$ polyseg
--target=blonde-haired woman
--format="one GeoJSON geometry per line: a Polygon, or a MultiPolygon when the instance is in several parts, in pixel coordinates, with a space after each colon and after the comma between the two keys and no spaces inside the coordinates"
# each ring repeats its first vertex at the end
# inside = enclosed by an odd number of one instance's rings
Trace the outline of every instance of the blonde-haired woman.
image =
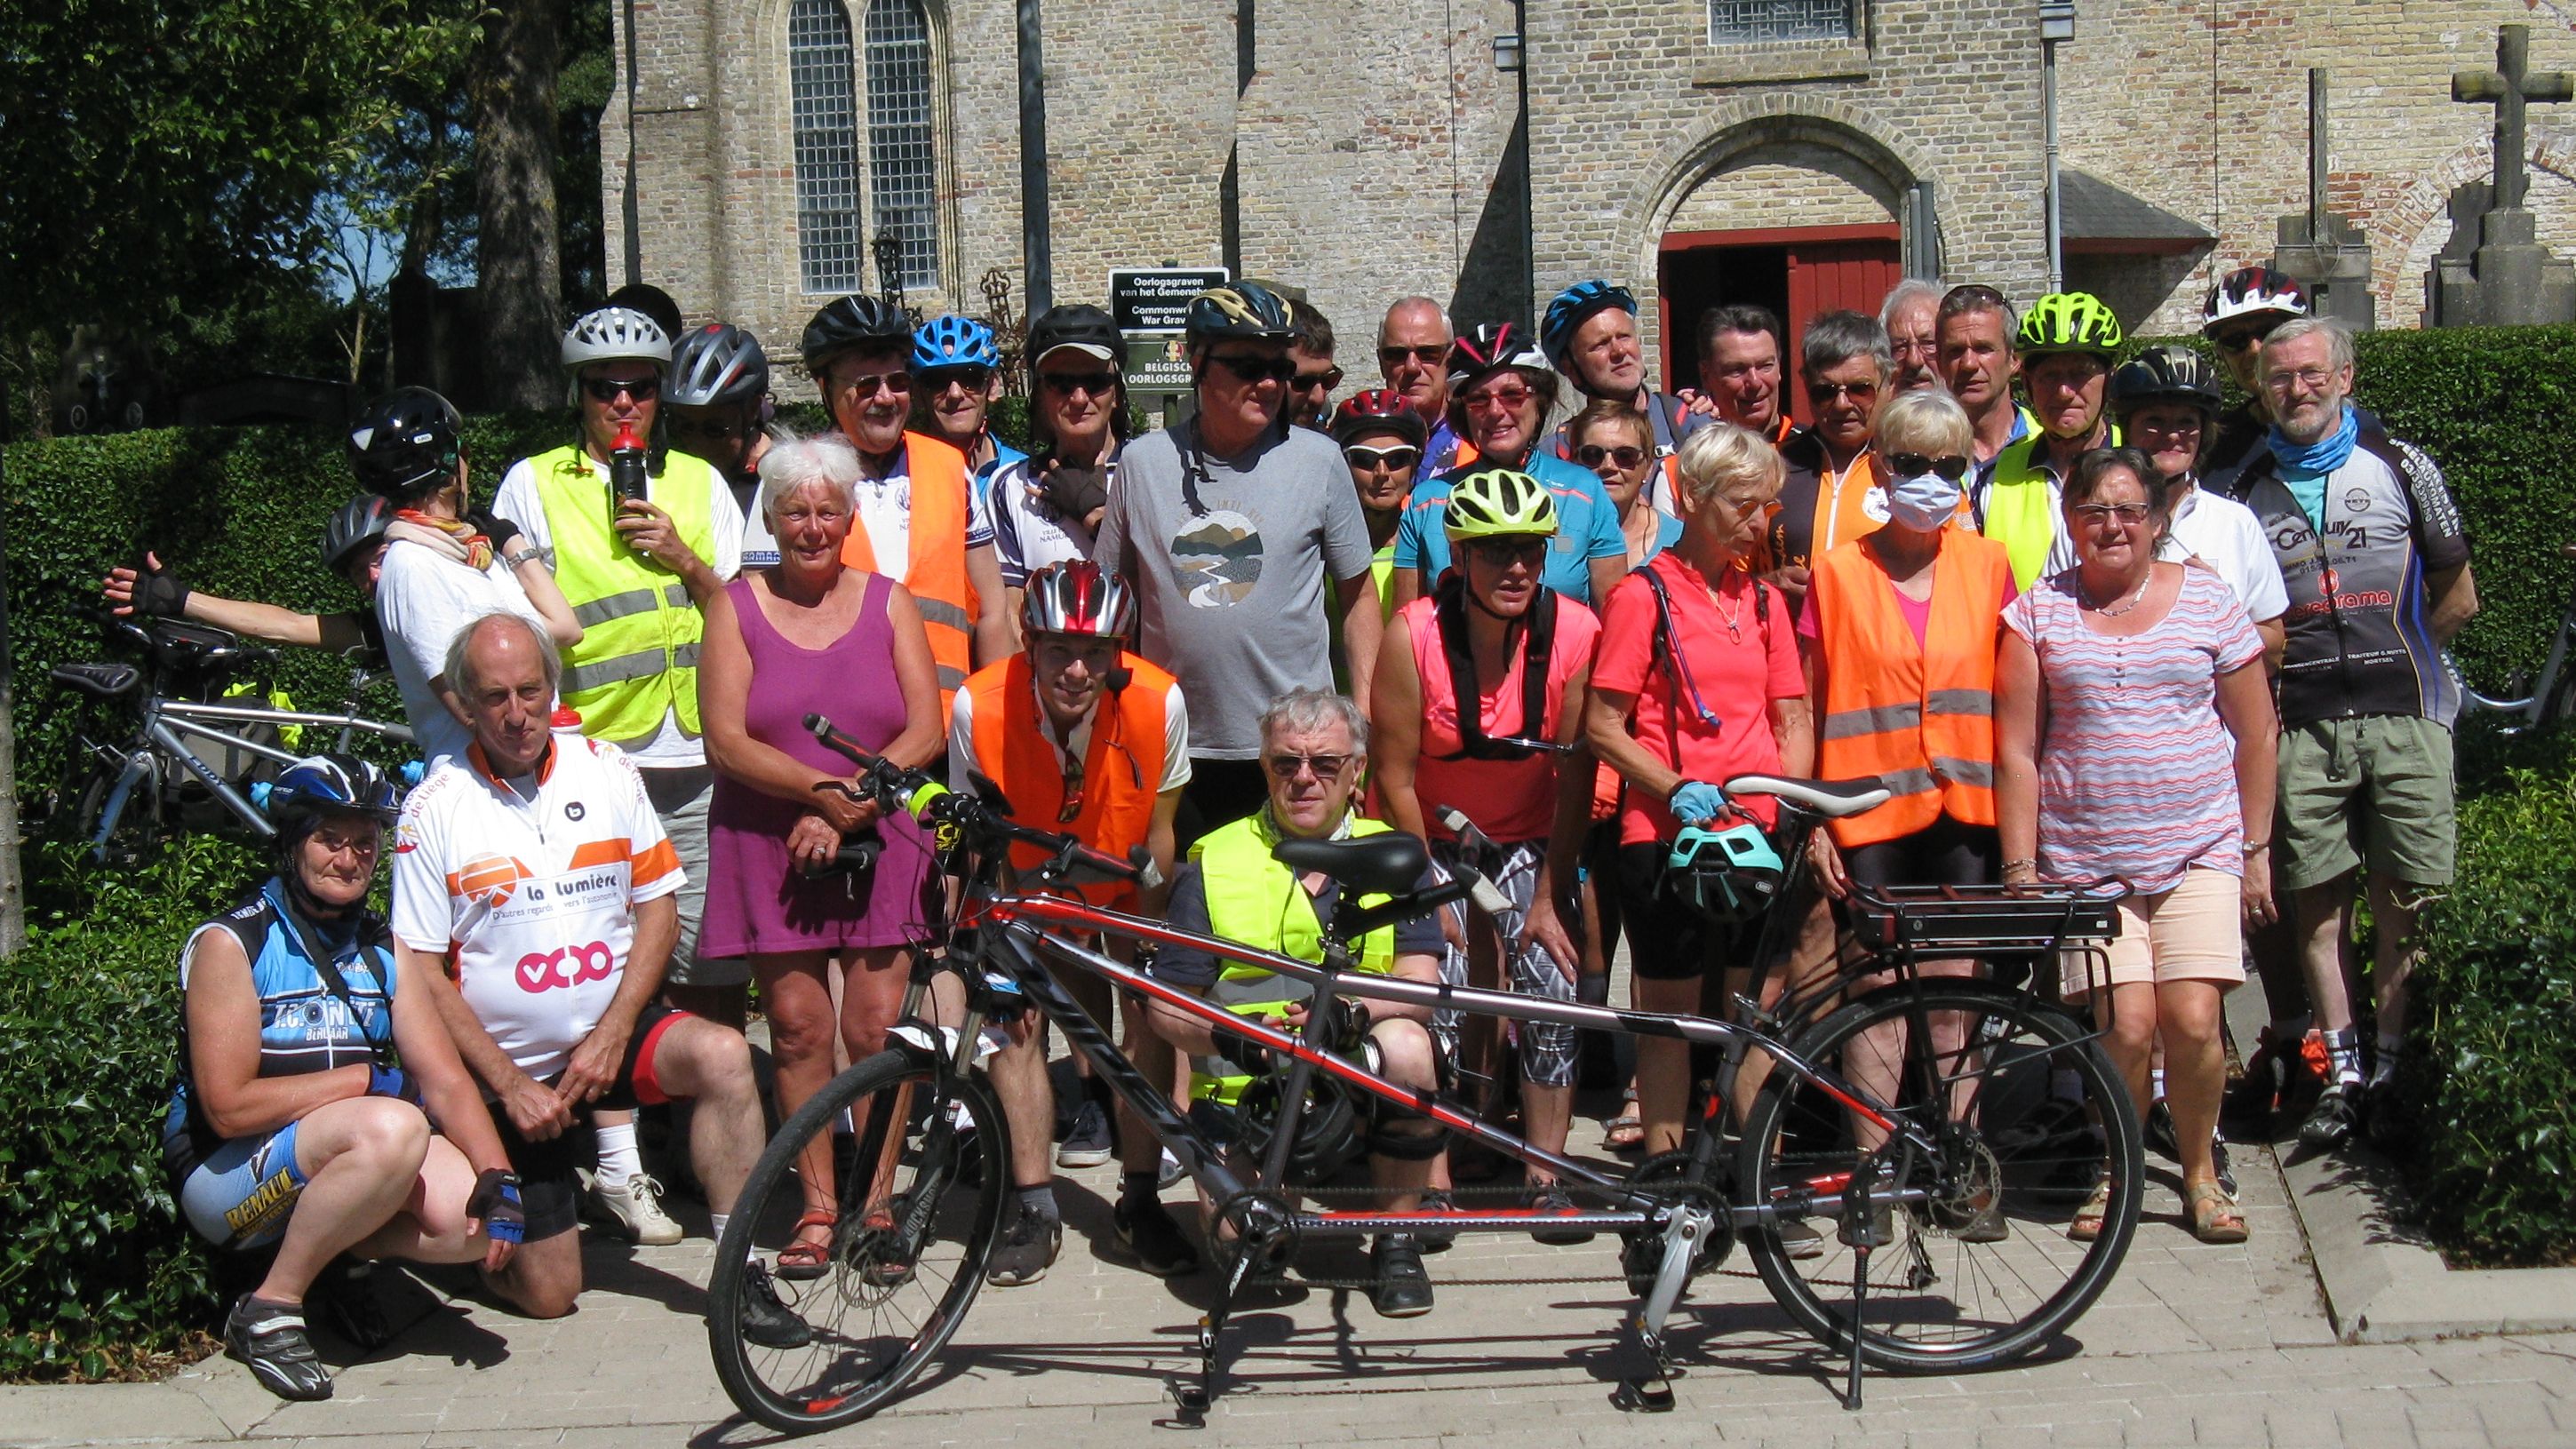
{"type": "MultiPolygon", "coordinates": [[[[1618,893],[1635,939],[1662,944],[1631,958],[1640,1008],[1658,1012],[1697,1012],[1705,969],[1757,938],[1758,923],[1722,929],[1663,891],[1664,863],[1681,826],[1705,824],[1726,812],[1723,781],[1748,772],[1807,774],[1815,748],[1788,602],[1746,568],[1783,478],[1782,462],[1770,443],[1744,428],[1719,423],[1694,432],[1678,452],[1680,539],[1609,594],[1587,700],[1586,731],[1594,749],[1629,785],[1621,808],[1618,893]]],[[[1648,1153],[1680,1146],[1688,1092],[1689,1048],[1679,1041],[1645,1037],[1638,1042],[1638,1096],[1648,1153]]],[[[1777,814],[1769,797],[1732,802],[1768,830],[1777,814]]]]}

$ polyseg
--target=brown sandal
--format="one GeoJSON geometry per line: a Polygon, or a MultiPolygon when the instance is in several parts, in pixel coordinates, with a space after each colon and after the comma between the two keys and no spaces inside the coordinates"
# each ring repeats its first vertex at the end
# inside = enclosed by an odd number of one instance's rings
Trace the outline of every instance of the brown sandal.
{"type": "Polygon", "coordinates": [[[2248,1240],[2248,1227],[2242,1213],[2220,1184],[2214,1180],[2189,1185],[2186,1191],[2186,1211],[2191,1231],[2200,1242],[2208,1244],[2238,1244],[2248,1240]]]}
{"type": "Polygon", "coordinates": [[[2066,1230],[2069,1239],[2079,1242],[2091,1242],[2098,1238],[2107,1219],[2112,1182],[2108,1173],[2099,1176],[2092,1193],[2070,1222],[2066,1230]]]}
{"type": "MultiPolygon", "coordinates": [[[[826,1241],[820,1244],[799,1239],[781,1248],[775,1256],[774,1276],[787,1281],[809,1281],[823,1276],[830,1266],[833,1246],[828,1236],[826,1241]]],[[[817,1209],[807,1211],[797,1221],[794,1231],[800,1235],[809,1228],[822,1228],[829,1234],[838,1228],[839,1215],[836,1210],[817,1209]]]]}

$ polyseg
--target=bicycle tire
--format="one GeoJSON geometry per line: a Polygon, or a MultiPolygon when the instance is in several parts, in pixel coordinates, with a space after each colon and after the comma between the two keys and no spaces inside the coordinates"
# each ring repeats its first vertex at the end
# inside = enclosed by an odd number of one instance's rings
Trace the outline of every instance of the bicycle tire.
{"type": "Polygon", "coordinates": [[[719,1244],[709,1290],[708,1339],[719,1379],[736,1406],[762,1424],[792,1435],[818,1432],[864,1419],[905,1390],[951,1340],[977,1295],[1000,1228],[1010,1180],[1008,1133],[1001,1106],[982,1073],[952,1078],[942,1064],[900,1047],[878,1054],[840,1074],[781,1125],[752,1171],[719,1244]],[[813,1328],[813,1342],[790,1349],[763,1348],[742,1337],[741,1312],[753,1251],[782,1246],[803,1203],[797,1161],[818,1134],[832,1144],[841,1216],[824,1275],[811,1281],[774,1283],[781,1301],[813,1328]],[[881,1169],[883,1214],[862,1209],[881,1169]],[[908,1253],[895,1245],[909,1222],[925,1234],[908,1253]],[[845,1154],[835,1137],[845,1109],[852,1125],[845,1154]],[[891,1152],[881,1151],[890,1125],[901,1133],[891,1152]]]}
{"type": "MultiPolygon", "coordinates": [[[[1867,1363],[1898,1372],[1957,1372],[2009,1363],[2048,1342],[2082,1315],[2110,1282],[2129,1246],[2140,1214],[2143,1138],[2128,1092],[2083,1024],[2061,1009],[1991,983],[1931,977],[1918,986],[1885,988],[1830,1014],[1792,1045],[1801,1059],[1851,1075],[1855,1052],[1884,1049],[1885,1038],[1856,1043],[1864,1032],[1928,1012],[1961,1012],[1970,1048],[1944,1059],[1909,1029],[1893,1114],[1911,1120],[1943,1147],[1936,1160],[1915,1164],[1899,1186],[1927,1188],[1929,1200],[1889,1209],[1890,1242],[1871,1255],[1860,1348],[1867,1363]],[[2089,1243],[2074,1242],[2062,1228],[2106,1167],[2113,1184],[2101,1232],[2089,1243]],[[2002,1210],[2004,1239],[1978,1243],[1963,1231],[1979,1202],[1991,1200],[2002,1210]],[[2071,1072],[2083,1099],[2070,1105],[2054,1094],[2051,1078],[2071,1072]],[[1972,1081],[1975,1099],[1965,1114],[1953,1114],[1950,1101],[1958,1081],[1972,1081]]],[[[1759,1094],[1746,1125],[1736,1173],[1746,1202],[1794,1205],[1801,1195],[1851,1172],[1861,1159],[1850,1114],[1815,1082],[1776,1073],[1759,1094]]],[[[1770,1293],[1795,1322],[1839,1353],[1851,1352],[1850,1298],[1857,1256],[1838,1213],[1809,1216],[1824,1251],[1801,1262],[1771,1229],[1747,1231],[1746,1249],[1770,1293]]]]}

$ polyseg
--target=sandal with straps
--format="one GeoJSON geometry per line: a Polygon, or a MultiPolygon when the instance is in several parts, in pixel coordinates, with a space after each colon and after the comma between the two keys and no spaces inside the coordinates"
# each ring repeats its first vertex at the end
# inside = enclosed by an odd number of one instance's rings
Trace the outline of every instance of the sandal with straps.
{"type": "MultiPolygon", "coordinates": [[[[774,1277],[789,1281],[808,1281],[822,1277],[830,1266],[833,1248],[829,1239],[822,1243],[804,1241],[801,1237],[780,1249],[775,1256],[774,1277]]],[[[800,1235],[810,1228],[822,1228],[829,1234],[837,1229],[839,1215],[836,1210],[814,1209],[806,1212],[797,1221],[794,1231],[800,1235]]]]}
{"type": "Polygon", "coordinates": [[[1642,1147],[1645,1134],[1633,1087],[1624,1092],[1620,1113],[1604,1123],[1603,1150],[1615,1152],[1636,1151],[1642,1147]]]}
{"type": "Polygon", "coordinates": [[[2199,1241],[2206,1244],[2238,1244],[2248,1239],[2247,1223],[2237,1205],[2220,1184],[2213,1180],[2192,1184],[2186,1191],[2186,1211],[2191,1230],[2199,1241]]]}
{"type": "Polygon", "coordinates": [[[2091,1242],[2098,1238],[2107,1220],[2112,1183],[2108,1173],[2098,1176],[2092,1193],[2077,1211],[2066,1229],[2068,1238],[2077,1242],[2091,1242]]]}

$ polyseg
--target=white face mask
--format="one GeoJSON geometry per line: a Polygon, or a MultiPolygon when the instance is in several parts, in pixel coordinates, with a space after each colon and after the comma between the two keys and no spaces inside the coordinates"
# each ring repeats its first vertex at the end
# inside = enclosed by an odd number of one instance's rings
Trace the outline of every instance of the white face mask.
{"type": "Polygon", "coordinates": [[[1962,496],[1961,484],[1930,471],[1919,475],[1898,480],[1887,487],[1887,498],[1892,521],[1912,530],[1926,532],[1938,529],[1955,514],[1962,496]]]}

